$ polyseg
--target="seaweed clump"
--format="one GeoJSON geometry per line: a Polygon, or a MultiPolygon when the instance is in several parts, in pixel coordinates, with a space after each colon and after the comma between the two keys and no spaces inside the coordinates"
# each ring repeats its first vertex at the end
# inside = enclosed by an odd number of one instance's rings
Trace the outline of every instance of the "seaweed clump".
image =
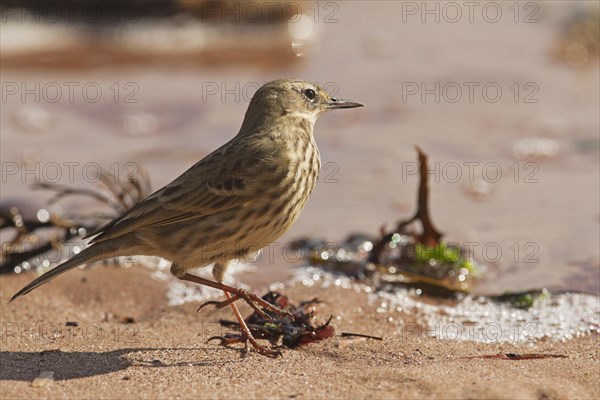
{"type": "MultiPolygon", "coordinates": [[[[286,296],[276,292],[270,291],[261,298],[281,309],[289,312],[294,316],[293,320],[281,317],[268,310],[262,309],[271,319],[266,319],[255,311],[244,320],[255,338],[268,340],[273,345],[282,345],[288,348],[294,348],[328,338],[333,337],[335,333],[334,327],[330,325],[331,317],[324,323],[320,325],[315,324],[314,306],[321,302],[316,298],[293,305],[286,296]]],[[[215,336],[207,340],[219,340],[221,345],[226,346],[239,343],[246,343],[246,338],[238,333],[229,333],[223,336],[215,336]]],[[[220,320],[220,325],[240,331],[240,327],[237,322],[226,320],[220,320]]]]}

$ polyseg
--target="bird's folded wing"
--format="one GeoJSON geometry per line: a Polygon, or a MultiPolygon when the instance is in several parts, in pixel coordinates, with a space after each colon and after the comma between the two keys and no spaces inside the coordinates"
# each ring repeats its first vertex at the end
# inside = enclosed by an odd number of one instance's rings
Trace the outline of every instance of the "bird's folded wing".
{"type": "Polygon", "coordinates": [[[230,209],[246,207],[255,196],[257,190],[255,181],[240,173],[244,168],[229,168],[225,165],[208,168],[210,160],[205,159],[195,165],[175,180],[133,207],[122,216],[110,222],[87,237],[96,236],[90,243],[96,243],[115,238],[136,231],[140,231],[153,226],[161,226],[205,217],[223,212],[230,209]]]}

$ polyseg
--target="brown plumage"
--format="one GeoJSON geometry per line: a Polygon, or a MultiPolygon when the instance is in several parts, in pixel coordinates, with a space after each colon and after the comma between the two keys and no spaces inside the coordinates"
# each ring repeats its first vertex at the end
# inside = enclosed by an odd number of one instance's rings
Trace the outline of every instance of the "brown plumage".
{"type": "MultiPolygon", "coordinates": [[[[320,168],[319,152],[313,137],[313,127],[318,116],[330,109],[358,107],[363,104],[333,98],[318,86],[301,80],[288,79],[269,82],[262,86],[252,98],[239,133],[233,139],[198,162],[176,179],[91,235],[90,247],[36,279],[13,296],[12,300],[27,293],[60,274],[80,265],[118,256],[146,255],[157,256],[172,261],[171,272],[178,278],[223,289],[229,298],[219,306],[231,304],[239,320],[240,316],[233,302],[241,298],[257,309],[257,303],[265,308],[275,309],[248,292],[221,284],[223,276],[229,262],[256,251],[279,238],[299,216],[315,185],[320,168]],[[217,283],[188,274],[187,270],[214,263],[213,275],[217,283]]],[[[258,345],[246,329],[245,334],[257,350],[270,356],[276,354],[258,345]]]]}

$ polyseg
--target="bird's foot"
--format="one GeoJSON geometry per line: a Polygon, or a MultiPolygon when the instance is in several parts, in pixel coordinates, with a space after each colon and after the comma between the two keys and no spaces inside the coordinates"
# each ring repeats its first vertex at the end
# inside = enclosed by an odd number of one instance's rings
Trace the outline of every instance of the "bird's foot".
{"type": "Polygon", "coordinates": [[[270,350],[260,345],[252,335],[238,309],[235,303],[238,300],[242,299],[247,303],[262,317],[267,320],[272,321],[272,318],[264,311],[259,307],[262,307],[273,314],[283,317],[295,318],[292,314],[275,306],[263,299],[245,290],[226,285],[220,282],[215,282],[187,273],[179,277],[180,279],[219,289],[224,291],[227,300],[220,302],[211,301],[203,304],[198,310],[202,309],[205,305],[215,305],[218,309],[230,305],[240,326],[242,333],[241,340],[245,342],[249,341],[256,351],[261,354],[270,357],[276,357],[282,354],[278,351],[270,350]]]}
{"type": "Polygon", "coordinates": [[[252,293],[251,293],[244,289],[238,289],[234,288],[236,292],[228,292],[233,294],[233,296],[223,301],[209,301],[202,304],[198,309],[198,311],[207,306],[212,305],[219,309],[221,309],[241,299],[242,299],[254,309],[262,318],[272,322],[272,317],[263,311],[260,307],[261,307],[281,317],[285,317],[293,319],[295,317],[289,312],[281,309],[252,293]]]}
{"type": "Polygon", "coordinates": [[[179,277],[181,279],[222,290],[228,294],[228,299],[221,302],[210,301],[203,304],[198,310],[202,309],[205,305],[214,305],[218,308],[222,308],[228,305],[234,306],[236,301],[242,299],[248,304],[262,317],[272,322],[272,318],[259,308],[261,307],[281,317],[295,318],[292,314],[277,307],[256,295],[251,293],[244,289],[236,288],[219,282],[215,282],[187,273],[179,277]]]}
{"type": "Polygon", "coordinates": [[[269,349],[261,345],[251,336],[246,335],[242,330],[242,334],[238,336],[215,336],[208,339],[207,342],[214,340],[219,340],[221,346],[228,347],[235,344],[242,343],[245,345],[242,351],[245,355],[248,351],[248,341],[256,351],[260,354],[268,357],[275,358],[283,355],[279,350],[275,350],[269,349]]]}

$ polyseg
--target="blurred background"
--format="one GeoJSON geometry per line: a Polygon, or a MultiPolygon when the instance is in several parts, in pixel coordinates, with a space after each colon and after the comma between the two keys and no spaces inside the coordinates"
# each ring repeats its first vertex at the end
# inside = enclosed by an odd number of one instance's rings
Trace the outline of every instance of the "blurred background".
{"type": "MultiPolygon", "coordinates": [[[[2,174],[1,207],[13,205],[35,209],[44,205],[48,194],[30,189],[36,180],[78,185],[94,185],[94,174],[101,166],[123,179],[143,167],[156,190],[236,134],[251,96],[262,83],[276,78],[295,77],[320,84],[333,95],[363,102],[367,107],[327,114],[316,123],[316,137],[324,165],[319,183],[301,218],[280,242],[308,235],[335,242],[356,231],[376,236],[383,224],[389,228],[415,212],[418,180],[415,148],[417,144],[430,158],[431,217],[448,241],[472,248],[474,258],[489,268],[476,290],[483,293],[544,287],[600,292],[600,219],[599,14],[597,1],[496,2],[330,1],[41,1],[2,1],[0,42],[2,98],[0,118],[2,174]]],[[[266,283],[285,277],[287,265],[278,255],[274,261],[262,258],[259,265],[269,273],[255,274],[255,282],[266,283]]],[[[102,207],[89,201],[55,204],[52,213],[102,207]]]]}

